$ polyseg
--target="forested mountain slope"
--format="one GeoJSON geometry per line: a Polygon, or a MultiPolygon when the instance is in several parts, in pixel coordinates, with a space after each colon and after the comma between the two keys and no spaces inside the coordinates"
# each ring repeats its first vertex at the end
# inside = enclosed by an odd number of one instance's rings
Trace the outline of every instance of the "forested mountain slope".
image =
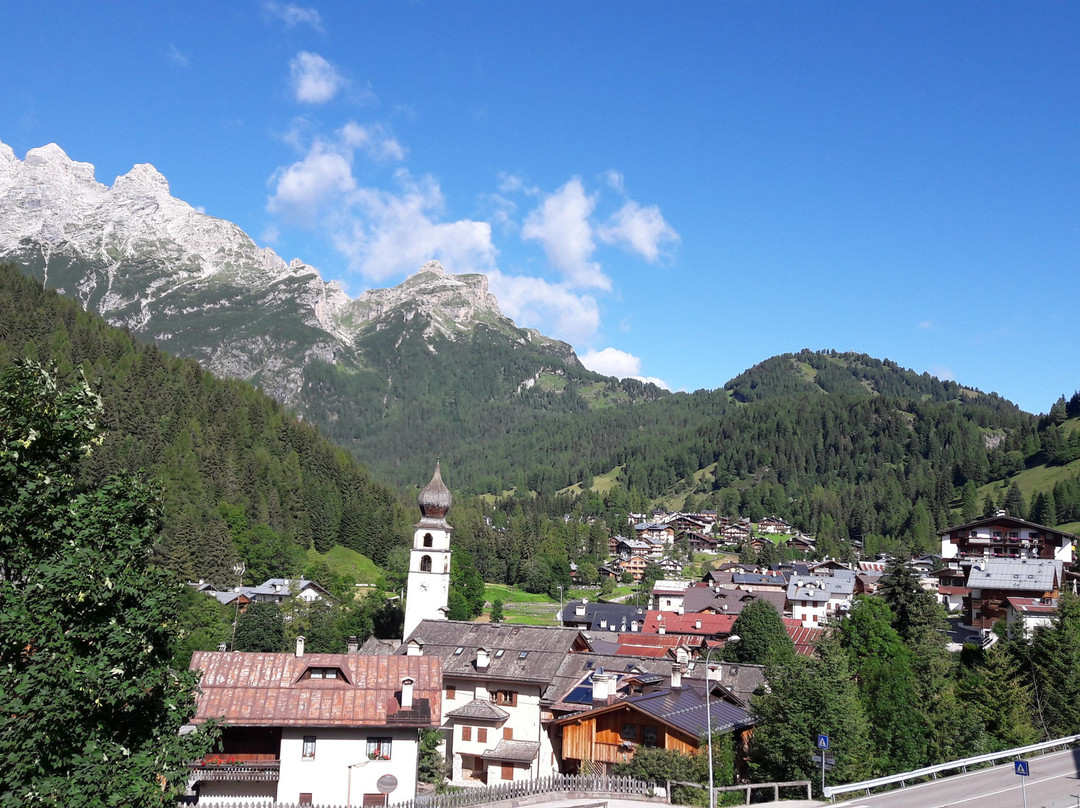
{"type": "Polygon", "coordinates": [[[248,579],[299,573],[302,553],[310,546],[323,551],[339,543],[383,563],[392,548],[406,543],[412,514],[406,514],[392,491],[375,481],[355,459],[266,395],[244,382],[217,379],[190,360],[176,359],[138,341],[8,266],[0,266],[0,367],[22,356],[56,364],[62,380],[82,372],[104,400],[107,435],[85,464],[82,475],[89,483],[121,469],[142,470],[162,481],[165,525],[160,551],[167,566],[186,576],[235,583],[232,565],[242,558],[248,564],[248,579]]]}

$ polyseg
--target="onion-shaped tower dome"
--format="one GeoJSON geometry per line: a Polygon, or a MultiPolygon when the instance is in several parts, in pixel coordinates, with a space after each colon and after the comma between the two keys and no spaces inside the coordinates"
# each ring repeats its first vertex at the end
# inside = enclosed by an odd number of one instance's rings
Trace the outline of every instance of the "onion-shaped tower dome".
{"type": "Polygon", "coordinates": [[[431,480],[418,496],[418,503],[424,519],[431,519],[444,520],[452,503],[452,494],[442,480],[439,461],[437,461],[435,471],[431,480]]]}

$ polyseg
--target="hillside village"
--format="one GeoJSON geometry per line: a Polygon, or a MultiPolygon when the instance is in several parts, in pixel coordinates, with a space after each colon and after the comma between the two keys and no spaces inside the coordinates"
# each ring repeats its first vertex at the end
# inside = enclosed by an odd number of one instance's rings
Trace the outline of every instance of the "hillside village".
{"type": "MultiPolygon", "coordinates": [[[[1074,535],[999,512],[940,532],[941,553],[910,559],[860,561],[849,565],[835,560],[710,564],[701,581],[678,577],[679,567],[662,565],[678,542],[700,542],[697,552],[714,553],[726,543],[768,547],[774,537],[801,553],[814,542],[774,517],[753,525],[741,520],[717,520],[712,513],[634,515],[634,538],[612,537],[612,557],[602,574],[642,579],[647,567],[659,566],[672,576],[653,580],[647,606],[580,598],[566,602],[560,612],[561,628],[447,620],[452,527],[447,520],[453,499],[437,468],[418,500],[421,511],[410,554],[403,638],[350,643],[340,654],[306,653],[301,635],[293,653],[196,652],[190,666],[204,675],[194,726],[220,716],[227,722],[219,749],[192,765],[189,788],[200,806],[238,799],[273,798],[309,804],[387,804],[416,797],[422,731],[437,731],[447,784],[458,787],[487,787],[565,774],[612,775],[641,749],[698,754],[710,729],[729,737],[736,782],[751,778],[749,749],[754,731],[765,732],[753,698],[768,691],[766,661],[739,662],[739,651],[759,641],[746,614],[768,612],[781,621],[794,654],[811,658],[823,636],[857,610],[860,596],[874,597],[890,570],[900,568],[951,615],[948,649],[957,654],[966,646],[988,649],[1001,640],[1026,639],[1053,620],[1062,593],[1075,592],[1074,535]]],[[[306,580],[272,580],[222,593],[204,585],[201,590],[238,609],[255,602],[316,601],[333,597],[325,588],[306,580]]]]}

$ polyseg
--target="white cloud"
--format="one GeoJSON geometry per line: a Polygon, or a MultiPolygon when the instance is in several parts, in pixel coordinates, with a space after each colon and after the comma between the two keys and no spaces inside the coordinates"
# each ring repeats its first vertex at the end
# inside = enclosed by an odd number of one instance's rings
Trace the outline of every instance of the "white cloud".
{"type": "Polygon", "coordinates": [[[640,373],[641,362],[639,358],[629,353],[609,347],[599,351],[590,350],[580,356],[582,364],[589,369],[601,374],[621,378],[636,376],[640,373]]]}
{"type": "Polygon", "coordinates": [[[574,177],[556,192],[545,197],[538,208],[532,211],[524,222],[521,235],[523,239],[539,241],[552,266],[566,275],[569,282],[578,287],[611,290],[611,282],[599,264],[590,260],[596,246],[593,240],[593,229],[589,221],[596,203],[596,196],[587,196],[579,178],[574,177]]]}
{"type": "Polygon", "coordinates": [[[601,374],[621,378],[633,378],[646,383],[652,383],[664,389],[671,390],[670,386],[661,379],[654,377],[644,377],[640,375],[641,361],[639,357],[612,347],[608,347],[599,351],[590,350],[579,356],[583,365],[587,368],[601,374]]]}
{"type": "Polygon", "coordinates": [[[268,204],[268,210],[288,220],[307,226],[314,224],[321,210],[329,202],[355,187],[351,164],[352,160],[351,152],[342,152],[318,140],[303,159],[287,167],[278,170],[272,178],[275,188],[268,204]]]}
{"type": "Polygon", "coordinates": [[[290,3],[268,2],[264,4],[264,9],[268,14],[281,20],[290,28],[300,24],[306,24],[318,31],[323,31],[320,13],[316,9],[303,7],[290,3]]]}
{"type": "Polygon", "coordinates": [[[622,246],[640,255],[650,262],[655,262],[660,255],[661,245],[676,243],[680,240],[678,233],[665,221],[657,206],[642,207],[634,201],[627,201],[621,209],[611,216],[606,225],[598,229],[597,236],[606,243],[622,246]]]}
{"type": "Polygon", "coordinates": [[[933,322],[928,319],[919,322],[918,327],[924,330],[928,330],[933,328],[933,322]]]}
{"type": "Polygon", "coordinates": [[[572,343],[586,342],[594,337],[599,327],[599,308],[596,300],[591,295],[575,293],[564,284],[553,284],[541,278],[524,276],[508,276],[493,268],[488,274],[490,289],[499,301],[501,310],[519,326],[535,328],[547,335],[572,343]]]}
{"type": "Polygon", "coordinates": [[[622,173],[612,169],[610,169],[601,175],[602,180],[611,188],[621,194],[624,193],[624,178],[622,173]]]}
{"type": "Polygon", "coordinates": [[[366,152],[370,156],[377,159],[404,160],[405,150],[395,138],[387,132],[386,128],[381,125],[363,126],[351,121],[342,128],[341,133],[342,142],[346,147],[360,149],[366,152]]]}
{"type": "Polygon", "coordinates": [[[331,100],[346,83],[329,61],[317,54],[301,50],[290,62],[290,76],[296,100],[302,103],[320,104],[331,100]]]}
{"type": "Polygon", "coordinates": [[[340,213],[334,226],[333,241],[338,250],[348,257],[351,268],[360,272],[367,280],[380,281],[403,272],[413,272],[429,259],[441,260],[451,273],[484,272],[493,270],[497,252],[491,238],[491,226],[486,222],[463,220],[448,222],[438,221],[444,207],[442,192],[433,178],[426,177],[416,182],[402,169],[397,175],[400,191],[394,193],[375,188],[358,188],[345,196],[345,209],[340,213]]]}

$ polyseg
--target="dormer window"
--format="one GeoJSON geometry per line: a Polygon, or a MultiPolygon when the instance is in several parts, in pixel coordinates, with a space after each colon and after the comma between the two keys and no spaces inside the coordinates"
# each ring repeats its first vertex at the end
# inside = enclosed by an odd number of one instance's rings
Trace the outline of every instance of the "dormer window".
{"type": "Polygon", "coordinates": [[[305,678],[313,680],[335,680],[344,678],[339,668],[333,667],[309,667],[306,672],[305,678]]]}

